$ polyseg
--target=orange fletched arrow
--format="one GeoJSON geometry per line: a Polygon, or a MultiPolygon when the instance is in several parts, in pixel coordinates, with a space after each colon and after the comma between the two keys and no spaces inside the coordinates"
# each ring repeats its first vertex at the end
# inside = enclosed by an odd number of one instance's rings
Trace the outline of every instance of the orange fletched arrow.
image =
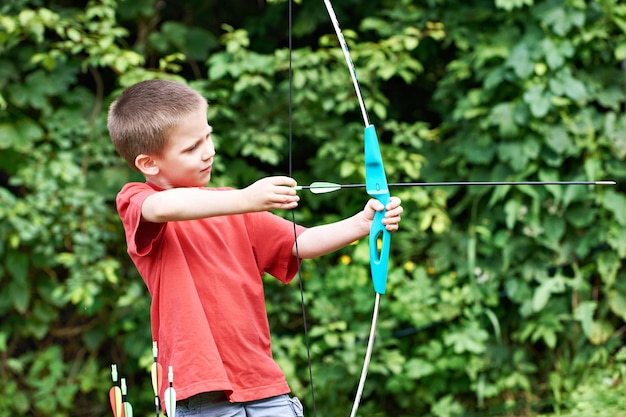
{"type": "Polygon", "coordinates": [[[111,374],[114,386],[109,390],[109,397],[112,410],[114,417],[125,417],[125,416],[122,398],[122,392],[118,380],[118,376],[117,365],[113,364],[111,367],[111,374]]]}
{"type": "Polygon", "coordinates": [[[162,367],[160,363],[158,363],[158,351],[157,342],[153,340],[153,355],[154,361],[151,367],[151,375],[152,385],[155,396],[155,416],[159,417],[160,405],[159,399],[159,395],[161,387],[162,379],[162,367]]]}

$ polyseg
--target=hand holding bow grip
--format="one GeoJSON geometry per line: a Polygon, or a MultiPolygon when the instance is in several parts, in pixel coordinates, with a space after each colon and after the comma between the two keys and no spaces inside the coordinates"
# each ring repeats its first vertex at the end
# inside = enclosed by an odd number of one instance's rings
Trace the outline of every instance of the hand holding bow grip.
{"type": "MultiPolygon", "coordinates": [[[[386,207],[390,200],[390,194],[381,154],[379,143],[374,125],[369,124],[365,129],[364,134],[364,146],[366,181],[366,190],[369,195],[380,202],[386,207]]],[[[385,294],[388,271],[388,265],[390,248],[391,234],[385,227],[382,222],[385,216],[386,208],[382,211],[376,212],[370,229],[369,241],[370,255],[370,264],[374,289],[377,294],[385,294]],[[379,240],[381,243],[379,248],[379,240]]]]}

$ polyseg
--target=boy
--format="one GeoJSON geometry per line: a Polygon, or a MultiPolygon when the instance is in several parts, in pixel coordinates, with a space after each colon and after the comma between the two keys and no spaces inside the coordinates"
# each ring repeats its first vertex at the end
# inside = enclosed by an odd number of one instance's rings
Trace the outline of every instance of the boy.
{"type": "MultiPolygon", "coordinates": [[[[309,228],[298,226],[267,211],[296,208],[299,200],[293,178],[281,176],[264,178],[243,189],[205,188],[210,179],[215,150],[206,116],[207,102],[195,91],[180,82],[151,79],[127,88],[109,108],[108,123],[111,138],[117,150],[130,166],[143,174],[147,182],[126,184],[117,196],[117,207],[125,230],[129,254],[145,282],[152,298],[151,323],[153,336],[158,344],[160,361],[164,369],[173,366],[178,400],[176,414],[183,416],[303,416],[298,399],[287,396],[290,391],[283,373],[272,358],[262,281],[265,271],[286,284],[295,276],[300,258],[311,258],[331,252],[367,235],[375,212],[384,208],[375,200],[370,200],[362,211],[347,219],[335,223],[309,228]]],[[[384,222],[388,230],[397,231],[402,211],[399,198],[391,198],[384,222]]],[[[163,374],[161,398],[168,382],[163,374]]]]}

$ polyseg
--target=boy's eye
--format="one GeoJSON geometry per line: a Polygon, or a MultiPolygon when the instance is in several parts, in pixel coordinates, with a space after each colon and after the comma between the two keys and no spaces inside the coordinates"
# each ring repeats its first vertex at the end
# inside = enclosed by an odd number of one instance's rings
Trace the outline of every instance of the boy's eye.
{"type": "Polygon", "coordinates": [[[200,146],[200,142],[197,142],[195,143],[188,148],[187,149],[188,152],[191,152],[195,150],[200,146]]]}

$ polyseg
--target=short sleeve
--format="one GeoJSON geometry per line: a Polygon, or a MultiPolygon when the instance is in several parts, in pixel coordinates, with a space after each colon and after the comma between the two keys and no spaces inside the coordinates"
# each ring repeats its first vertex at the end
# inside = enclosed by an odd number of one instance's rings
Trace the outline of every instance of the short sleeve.
{"type": "Polygon", "coordinates": [[[297,237],[305,231],[305,227],[295,224],[281,217],[269,212],[255,213],[254,220],[254,250],[258,259],[257,261],[262,271],[270,274],[284,283],[290,282],[298,271],[300,259],[292,255],[292,251],[297,237]]]}
{"type": "Polygon", "coordinates": [[[166,224],[145,222],[142,219],[142,205],[146,198],[158,191],[147,184],[139,183],[130,183],[123,187],[116,199],[117,209],[121,219],[125,231],[128,249],[128,253],[140,256],[144,256],[152,251],[155,242],[158,238],[166,224]]]}

